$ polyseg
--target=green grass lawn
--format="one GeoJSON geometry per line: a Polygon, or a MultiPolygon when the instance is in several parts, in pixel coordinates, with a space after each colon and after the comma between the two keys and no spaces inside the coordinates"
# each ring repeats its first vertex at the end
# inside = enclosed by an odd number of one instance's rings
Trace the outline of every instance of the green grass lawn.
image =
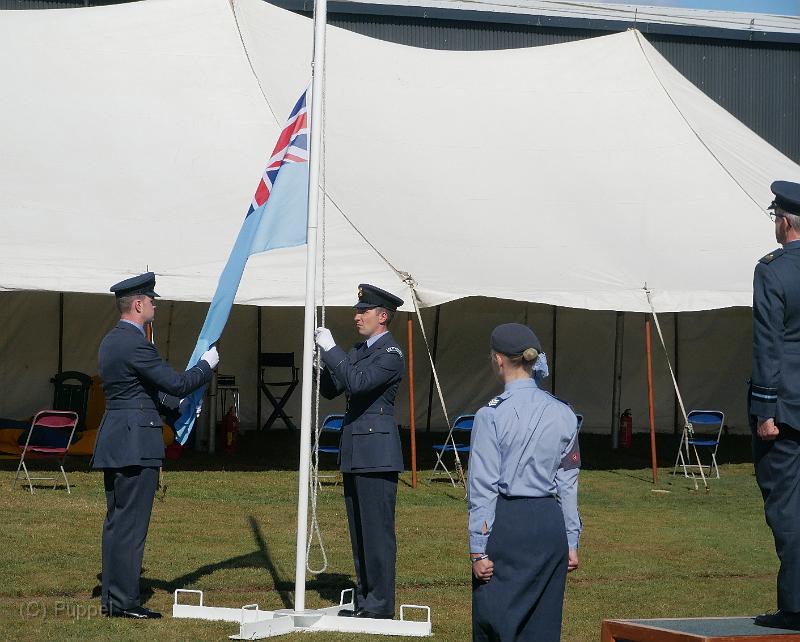
{"type": "MultiPolygon", "coordinates": [[[[73,494],[41,488],[33,496],[11,484],[13,469],[7,461],[0,476],[0,508],[3,522],[0,555],[0,639],[41,640],[222,640],[239,629],[235,624],[171,619],[169,615],[174,588],[203,589],[208,605],[237,607],[254,601],[267,610],[292,605],[293,593],[297,473],[290,470],[204,470],[200,460],[186,470],[166,471],[167,497],[156,501],[145,556],[143,580],[148,606],[166,613],[165,620],[141,622],[86,616],[87,611],[99,608],[100,532],[104,511],[101,473],[72,472],[73,494]]],[[[712,480],[710,492],[695,492],[690,482],[661,470],[660,494],[652,492],[648,469],[635,467],[581,472],[580,505],[585,528],[580,554],[581,568],[568,578],[562,640],[580,642],[598,639],[602,618],[748,615],[773,608],[777,561],[750,463],[723,465],[721,480],[712,480]]],[[[408,472],[401,477],[397,511],[398,542],[397,603],[428,604],[432,609],[434,635],[439,640],[465,641],[470,638],[470,566],[467,561],[465,492],[442,482],[428,483],[429,473],[421,473],[419,488],[411,490],[408,472]]],[[[319,511],[330,563],[325,575],[308,577],[307,606],[314,607],[338,602],[339,590],[351,585],[353,572],[341,486],[326,485],[319,496],[319,511]]],[[[323,633],[318,640],[375,639],[323,633]]]]}

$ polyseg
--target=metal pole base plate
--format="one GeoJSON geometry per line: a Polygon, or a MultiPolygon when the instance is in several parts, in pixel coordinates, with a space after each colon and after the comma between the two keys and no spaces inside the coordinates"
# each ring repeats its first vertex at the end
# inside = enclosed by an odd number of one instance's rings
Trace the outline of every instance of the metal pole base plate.
{"type": "Polygon", "coordinates": [[[299,612],[289,609],[270,611],[260,610],[257,604],[251,604],[238,608],[212,607],[204,606],[203,591],[178,589],[174,593],[173,618],[180,618],[238,622],[240,626],[239,634],[230,636],[231,639],[253,640],[271,637],[299,631],[325,631],[418,637],[432,636],[431,614],[429,606],[401,605],[400,620],[344,617],[337,616],[339,609],[353,609],[353,588],[342,591],[339,605],[330,607],[299,612]],[[199,595],[200,605],[179,604],[180,593],[190,593],[199,595]],[[425,620],[405,620],[406,610],[425,611],[425,620]],[[348,602],[344,597],[349,593],[348,602]]]}

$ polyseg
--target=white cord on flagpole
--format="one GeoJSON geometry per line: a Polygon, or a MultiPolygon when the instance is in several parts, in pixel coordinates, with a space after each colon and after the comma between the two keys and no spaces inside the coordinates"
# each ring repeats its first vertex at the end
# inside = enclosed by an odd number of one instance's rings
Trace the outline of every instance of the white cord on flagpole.
{"type": "MultiPolygon", "coordinates": [[[[319,522],[317,509],[318,491],[320,487],[319,476],[319,452],[322,427],[320,420],[320,389],[322,365],[320,349],[317,347],[315,358],[316,362],[314,417],[314,441],[311,473],[309,481],[310,505],[310,521],[306,553],[306,568],[311,573],[317,575],[325,572],[328,567],[328,559],[319,522]],[[319,568],[312,567],[310,560],[311,548],[315,538],[317,542],[323,562],[319,568]]],[[[326,75],[324,64],[321,71],[322,77],[321,108],[323,131],[321,140],[320,179],[320,187],[322,195],[321,218],[321,237],[320,241],[321,249],[321,286],[320,290],[321,306],[321,326],[325,327],[326,323],[326,198],[325,192],[326,180],[326,145],[324,136],[326,117],[325,109],[326,103],[326,94],[325,87],[326,75]]],[[[315,308],[315,328],[317,325],[316,306],[315,308]]]]}

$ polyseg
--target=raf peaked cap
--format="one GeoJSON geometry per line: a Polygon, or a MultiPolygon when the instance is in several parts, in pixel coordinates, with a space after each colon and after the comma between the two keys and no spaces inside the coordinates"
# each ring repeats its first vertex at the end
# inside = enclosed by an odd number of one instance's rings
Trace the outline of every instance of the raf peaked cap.
{"type": "Polygon", "coordinates": [[[149,272],[124,280],[110,287],[110,291],[114,293],[117,298],[128,296],[140,295],[144,295],[155,298],[159,296],[154,290],[156,280],[154,272],[149,272]]]}
{"type": "Polygon", "coordinates": [[[771,190],[775,196],[773,201],[767,209],[779,208],[791,214],[800,215],[800,184],[787,181],[776,181],[771,184],[771,190]]]}
{"type": "Polygon", "coordinates": [[[517,323],[506,323],[498,326],[494,329],[491,335],[490,344],[491,349],[496,352],[511,356],[522,355],[527,349],[532,348],[541,354],[542,350],[541,343],[531,328],[525,325],[517,323]]]}
{"type": "Polygon", "coordinates": [[[357,309],[363,310],[378,307],[382,307],[394,311],[399,307],[403,305],[403,300],[387,291],[369,284],[360,284],[358,288],[358,302],[353,306],[357,309]]]}

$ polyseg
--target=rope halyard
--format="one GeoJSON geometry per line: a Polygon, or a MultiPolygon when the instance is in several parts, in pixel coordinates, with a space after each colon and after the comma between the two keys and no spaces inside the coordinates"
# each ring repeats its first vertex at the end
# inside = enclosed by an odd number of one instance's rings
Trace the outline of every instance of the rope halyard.
{"type": "MultiPolygon", "coordinates": [[[[306,569],[315,576],[324,573],[328,567],[328,559],[319,522],[317,509],[318,491],[320,487],[319,476],[319,452],[322,427],[320,420],[320,387],[322,366],[321,359],[321,349],[316,345],[315,362],[315,389],[312,455],[309,482],[310,517],[306,553],[306,569]],[[314,538],[318,542],[321,558],[321,565],[318,569],[311,566],[310,554],[314,538]]],[[[326,325],[326,303],[325,299],[326,281],[326,183],[326,154],[325,133],[326,111],[326,71],[323,65],[322,74],[322,90],[321,103],[322,127],[320,165],[320,191],[322,200],[320,228],[320,316],[318,320],[316,306],[314,311],[315,327],[326,325]]]]}
{"type": "MultiPolygon", "coordinates": [[[[431,366],[433,377],[445,419],[447,423],[449,430],[445,443],[452,445],[455,461],[455,467],[459,482],[466,487],[465,477],[463,469],[453,436],[453,428],[450,422],[442,390],[422,318],[416,288],[417,283],[410,274],[403,272],[401,275],[405,284],[409,287],[412,295],[412,299],[431,366]]],[[[441,464],[454,487],[456,483],[442,460],[444,453],[444,448],[441,452],[437,452],[437,460],[434,470],[434,474],[441,464]]]]}
{"type": "MultiPolygon", "coordinates": [[[[697,462],[697,467],[706,490],[710,489],[703,471],[703,467],[695,446],[689,442],[694,437],[693,426],[689,420],[675,374],[672,366],[656,311],[652,302],[651,291],[645,287],[645,291],[652,315],[668,366],[676,395],[684,420],[684,424],[681,448],[685,447],[687,460],[687,463],[692,461],[690,447],[694,452],[694,458],[697,462]]],[[[690,470],[694,465],[689,464],[689,468],[694,484],[695,490],[699,490],[699,488],[695,474],[690,470]]]]}

